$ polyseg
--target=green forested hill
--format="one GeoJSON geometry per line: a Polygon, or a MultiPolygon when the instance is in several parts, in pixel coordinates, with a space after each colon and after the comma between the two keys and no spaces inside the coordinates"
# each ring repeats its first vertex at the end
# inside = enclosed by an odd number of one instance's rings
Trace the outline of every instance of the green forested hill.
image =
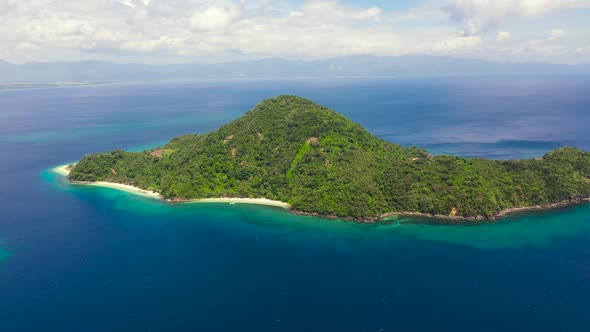
{"type": "Polygon", "coordinates": [[[555,150],[537,160],[511,161],[496,161],[445,156],[431,157],[424,149],[406,148],[378,139],[340,114],[305,99],[292,96],[281,96],[264,101],[240,118],[211,133],[203,135],[188,135],[176,138],[162,148],[136,153],[120,151],[87,155],[71,170],[70,179],[76,181],[107,181],[129,184],[158,192],[169,199],[187,199],[217,197],[262,197],[288,202],[298,211],[357,218],[373,218],[388,212],[413,212],[470,217],[480,216],[489,217],[507,208],[547,204],[590,196],[590,153],[568,147],[555,150]]]}

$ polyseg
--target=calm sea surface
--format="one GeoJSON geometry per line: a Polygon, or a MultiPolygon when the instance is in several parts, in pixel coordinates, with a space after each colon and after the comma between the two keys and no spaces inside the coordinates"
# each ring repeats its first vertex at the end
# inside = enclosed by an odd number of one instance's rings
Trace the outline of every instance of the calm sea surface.
{"type": "Polygon", "coordinates": [[[407,331],[575,331],[590,330],[590,204],[556,211],[516,215],[496,224],[452,226],[411,223],[403,218],[371,226],[290,215],[281,209],[259,206],[216,204],[170,205],[110,189],[74,186],[49,170],[54,166],[77,160],[86,153],[116,149],[138,150],[153,147],[183,133],[205,133],[243,114],[261,100],[281,94],[294,94],[309,98],[341,112],[385,140],[428,148],[431,152],[500,159],[537,157],[558,146],[573,145],[590,151],[590,80],[473,80],[255,80],[117,84],[0,92],[0,331],[407,331]]]}

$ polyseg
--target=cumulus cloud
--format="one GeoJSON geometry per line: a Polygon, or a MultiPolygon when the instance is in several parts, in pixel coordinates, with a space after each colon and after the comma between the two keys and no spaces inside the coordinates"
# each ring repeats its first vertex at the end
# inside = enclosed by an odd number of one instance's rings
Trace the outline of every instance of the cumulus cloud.
{"type": "Polygon", "coordinates": [[[437,41],[439,42],[434,43],[433,48],[434,51],[439,51],[445,53],[452,51],[465,51],[472,50],[477,48],[481,45],[482,41],[481,37],[475,36],[469,36],[465,37],[457,37],[445,40],[437,41]]]}
{"type": "Polygon", "coordinates": [[[0,12],[0,48],[9,48],[17,43],[26,43],[28,50],[43,49],[80,51],[100,53],[123,54],[135,53],[166,54],[171,56],[222,57],[230,53],[256,56],[309,57],[324,57],[353,54],[394,53],[400,49],[399,38],[392,28],[379,28],[384,11],[376,6],[348,6],[338,1],[307,1],[298,5],[281,1],[261,0],[171,0],[167,1],[143,0],[87,0],[83,11],[76,0],[32,0],[18,2],[14,0],[0,0],[0,8],[15,10],[25,2],[33,5],[18,9],[18,15],[10,15],[5,11],[0,12]]]}
{"type": "MultiPolygon", "coordinates": [[[[380,55],[420,54],[476,56],[514,53],[516,48],[522,49],[523,45],[531,45],[524,54],[548,54],[547,49],[552,48],[555,55],[563,50],[563,44],[575,39],[575,31],[569,26],[559,24],[560,29],[554,29],[554,22],[539,29],[539,34],[526,40],[512,27],[503,27],[498,33],[484,34],[511,17],[540,17],[566,9],[590,7],[590,0],[450,0],[442,11],[439,5],[426,5],[397,11],[387,10],[378,5],[378,0],[367,5],[351,5],[342,1],[328,0],[85,0],[82,7],[79,0],[0,0],[0,57],[15,62],[31,61],[95,59],[134,61],[146,59],[150,62],[201,61],[223,61],[227,59],[275,57],[298,58],[321,58],[363,54],[380,55]],[[456,22],[460,22],[463,33],[458,35],[456,22]],[[534,46],[530,40],[539,41],[534,46]],[[568,38],[563,38],[566,29],[568,38]],[[453,20],[448,19],[449,12],[453,20]]],[[[571,53],[580,54],[576,49],[586,47],[587,39],[571,48],[571,53]]]]}
{"type": "Polygon", "coordinates": [[[238,6],[232,5],[224,7],[211,6],[202,11],[197,11],[191,16],[190,23],[192,29],[198,31],[208,31],[221,29],[226,27],[238,19],[240,14],[240,10],[238,6]]]}
{"type": "Polygon", "coordinates": [[[563,37],[565,33],[564,30],[560,29],[552,29],[549,34],[548,39],[551,41],[556,41],[562,38],[563,37]]]}
{"type": "Polygon", "coordinates": [[[534,40],[527,42],[522,48],[518,49],[521,54],[525,54],[529,53],[534,54],[540,54],[546,56],[550,56],[558,54],[564,51],[564,46],[557,44],[549,43],[544,40],[534,40]]]}
{"type": "Polygon", "coordinates": [[[499,31],[496,36],[496,40],[501,43],[507,42],[511,40],[512,36],[510,32],[503,31],[499,31]]]}
{"type": "Polygon", "coordinates": [[[445,8],[450,15],[452,19],[463,24],[463,35],[474,35],[486,32],[491,29],[495,29],[504,19],[511,18],[527,18],[538,17],[569,9],[590,8],[590,0],[449,0],[445,8]]]}
{"type": "Polygon", "coordinates": [[[320,18],[324,21],[316,21],[319,22],[341,22],[344,20],[358,20],[362,21],[367,20],[376,22],[380,22],[381,19],[382,9],[378,7],[362,8],[354,8],[342,5],[342,4],[336,1],[308,1],[310,2],[305,2],[296,16],[301,18],[316,19],[316,20],[320,18]]]}

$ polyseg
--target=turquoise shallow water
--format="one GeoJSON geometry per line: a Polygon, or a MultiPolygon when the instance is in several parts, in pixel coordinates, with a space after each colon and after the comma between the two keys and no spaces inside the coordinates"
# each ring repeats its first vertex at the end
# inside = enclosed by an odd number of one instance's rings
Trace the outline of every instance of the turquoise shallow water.
{"type": "Polygon", "coordinates": [[[561,210],[520,214],[497,223],[470,225],[440,225],[402,218],[369,225],[292,215],[279,208],[237,204],[171,204],[111,189],[73,185],[48,170],[53,166],[76,160],[86,153],[120,148],[138,150],[154,147],[177,135],[192,132],[206,132],[240,115],[261,99],[283,93],[304,95],[338,109],[385,139],[432,148],[461,155],[506,158],[537,156],[564,143],[586,148],[590,86],[586,81],[557,80],[387,81],[290,81],[229,81],[155,84],[128,84],[0,92],[0,100],[0,248],[0,331],[146,331],[397,331],[401,330],[496,331],[579,331],[590,329],[590,205],[582,205],[561,210]]]}
{"type": "Polygon", "coordinates": [[[230,228],[243,227],[260,227],[264,229],[290,233],[314,234],[358,241],[393,240],[402,237],[407,237],[421,241],[434,241],[485,249],[498,249],[528,247],[549,247],[556,241],[590,233],[590,205],[586,204],[555,210],[538,211],[515,214],[497,222],[455,224],[440,220],[399,217],[373,224],[365,224],[336,220],[331,220],[314,217],[294,215],[280,208],[243,204],[211,203],[172,204],[114,189],[83,186],[68,183],[63,176],[54,174],[49,169],[44,175],[49,181],[58,185],[60,189],[74,194],[79,193],[91,194],[102,200],[112,202],[111,209],[143,216],[162,216],[179,215],[190,218],[195,215],[201,216],[212,212],[226,220],[224,225],[230,228]]]}

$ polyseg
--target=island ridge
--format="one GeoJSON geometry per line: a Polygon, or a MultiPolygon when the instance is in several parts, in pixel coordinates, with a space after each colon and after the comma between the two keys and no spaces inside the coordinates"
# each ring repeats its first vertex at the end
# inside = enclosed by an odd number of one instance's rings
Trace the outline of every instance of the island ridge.
{"type": "Polygon", "coordinates": [[[451,218],[480,219],[496,219],[515,209],[534,207],[555,207],[585,201],[590,197],[590,153],[571,147],[559,148],[538,159],[506,161],[461,158],[452,156],[432,156],[425,150],[414,147],[403,147],[377,138],[339,113],[300,97],[282,96],[264,101],[240,118],[208,134],[177,137],[161,148],[140,152],[115,151],[87,155],[71,168],[68,177],[71,181],[116,183],[136,187],[171,201],[184,201],[213,198],[256,198],[288,203],[294,212],[371,222],[396,214],[417,214],[451,218]]]}

